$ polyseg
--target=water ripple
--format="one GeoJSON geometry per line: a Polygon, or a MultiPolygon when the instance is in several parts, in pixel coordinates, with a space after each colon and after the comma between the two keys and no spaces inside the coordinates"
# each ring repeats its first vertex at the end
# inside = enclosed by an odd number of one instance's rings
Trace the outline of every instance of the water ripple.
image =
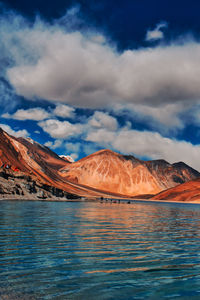
{"type": "Polygon", "coordinates": [[[4,300],[27,299],[59,299],[96,299],[171,299],[200,299],[200,207],[196,205],[159,204],[138,202],[132,205],[102,203],[82,203],[24,202],[6,201],[0,203],[0,299],[4,300]]]}

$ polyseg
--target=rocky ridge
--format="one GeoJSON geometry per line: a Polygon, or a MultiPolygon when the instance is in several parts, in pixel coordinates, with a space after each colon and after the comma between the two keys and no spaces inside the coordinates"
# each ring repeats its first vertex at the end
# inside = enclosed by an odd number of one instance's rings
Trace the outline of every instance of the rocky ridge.
{"type": "Polygon", "coordinates": [[[65,166],[59,170],[59,174],[64,178],[74,183],[86,185],[105,191],[115,192],[129,196],[134,196],[142,194],[156,194],[166,189],[199,177],[200,173],[182,162],[171,164],[163,160],[143,161],[138,159],[133,156],[122,155],[107,149],[108,150],[102,150],[92,154],[74,163],[69,166],[65,166]]]}
{"type": "Polygon", "coordinates": [[[171,164],[163,160],[145,161],[140,160],[132,156],[122,155],[109,150],[102,150],[92,154],[76,162],[70,162],[66,157],[62,158],[48,148],[30,139],[18,138],[11,136],[0,128],[0,191],[1,197],[8,195],[16,195],[27,198],[28,196],[45,199],[55,197],[68,198],[68,194],[71,197],[107,197],[115,198],[122,197],[140,197],[149,198],[167,189],[174,187],[191,180],[194,180],[200,177],[200,173],[190,167],[182,162],[171,164]]]}

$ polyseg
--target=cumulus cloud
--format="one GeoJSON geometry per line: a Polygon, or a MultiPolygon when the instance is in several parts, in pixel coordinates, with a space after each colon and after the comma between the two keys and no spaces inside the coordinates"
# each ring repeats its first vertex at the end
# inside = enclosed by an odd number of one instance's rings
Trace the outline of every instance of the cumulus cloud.
{"type": "Polygon", "coordinates": [[[66,150],[68,154],[72,157],[74,161],[78,159],[81,151],[82,149],[82,144],[78,142],[72,142],[74,143],[69,142],[68,141],[65,145],[66,150]]]}
{"type": "Polygon", "coordinates": [[[21,120],[22,121],[27,120],[40,121],[54,117],[69,118],[74,118],[75,116],[75,109],[72,107],[62,104],[57,104],[54,110],[50,110],[48,111],[44,109],[39,107],[27,109],[19,109],[14,113],[13,114],[7,113],[2,114],[1,117],[9,119],[21,120]]]}
{"type": "Polygon", "coordinates": [[[76,161],[78,157],[79,157],[77,153],[71,153],[69,156],[75,161],[76,161]]]}
{"type": "Polygon", "coordinates": [[[164,38],[164,35],[162,29],[166,28],[167,27],[167,23],[166,22],[162,22],[158,24],[157,25],[154,30],[148,30],[146,36],[146,41],[152,41],[159,40],[164,38]]]}
{"type": "Polygon", "coordinates": [[[95,143],[90,142],[83,145],[83,153],[84,151],[85,155],[89,155],[101,149],[103,149],[104,146],[102,145],[100,148],[99,145],[95,143]]]}
{"type": "MultiPolygon", "coordinates": [[[[7,78],[18,94],[30,99],[36,99],[40,98],[84,108],[100,108],[111,106],[115,103],[142,105],[148,107],[156,107],[172,103],[187,102],[191,105],[200,99],[200,86],[199,82],[200,74],[200,43],[188,39],[182,44],[175,43],[151,48],[142,48],[135,50],[128,50],[120,53],[106,42],[96,42],[95,37],[98,33],[92,34],[81,32],[64,31],[59,25],[45,23],[38,19],[33,26],[29,26],[24,19],[16,17],[13,21],[5,19],[1,22],[1,43],[2,52],[9,57],[12,62],[7,70],[7,78]]],[[[162,29],[165,24],[159,24],[157,28],[162,29]]]]}
{"type": "Polygon", "coordinates": [[[52,137],[58,139],[65,139],[71,136],[76,136],[76,137],[81,134],[82,130],[82,125],[80,124],[73,124],[67,121],[64,121],[62,122],[58,120],[52,119],[48,119],[50,120],[43,121],[38,123],[39,126],[52,137]]]}
{"type": "Polygon", "coordinates": [[[58,20],[57,21],[58,24],[65,27],[68,31],[74,31],[84,26],[84,23],[80,16],[80,4],[75,4],[77,5],[74,5],[66,11],[66,13],[58,20]]]}
{"type": "Polygon", "coordinates": [[[191,119],[195,119],[191,116],[196,114],[196,110],[192,110],[190,113],[191,104],[187,102],[183,101],[183,102],[164,104],[161,106],[151,106],[136,104],[131,104],[123,105],[119,104],[112,107],[115,115],[120,116],[124,118],[130,117],[136,122],[142,122],[148,125],[152,130],[156,130],[163,134],[175,134],[179,131],[184,128],[187,122],[186,116],[190,115],[191,119]]]}
{"type": "MultiPolygon", "coordinates": [[[[18,98],[13,90],[6,80],[5,81],[4,75],[1,74],[2,73],[0,69],[0,107],[0,108],[2,112],[6,111],[10,111],[10,110],[15,108],[18,102],[18,98]]],[[[0,54],[1,65],[1,69],[3,69],[3,63],[0,54]]]]}
{"type": "Polygon", "coordinates": [[[58,104],[54,110],[53,113],[54,115],[62,118],[74,118],[75,116],[75,109],[72,107],[62,104],[58,104]]]}
{"type": "Polygon", "coordinates": [[[18,110],[13,114],[6,113],[1,116],[4,118],[19,120],[23,120],[21,121],[27,120],[31,120],[40,121],[46,119],[50,117],[50,113],[49,113],[45,110],[41,108],[37,107],[37,108],[24,109],[20,109],[18,110]]]}
{"type": "Polygon", "coordinates": [[[166,126],[169,128],[171,127],[180,129],[184,127],[184,124],[182,119],[180,118],[179,113],[187,109],[187,103],[185,106],[184,103],[169,103],[169,104],[161,106],[156,107],[154,106],[142,106],[137,105],[133,107],[136,113],[141,116],[143,115],[144,116],[153,118],[153,120],[166,126]]]}
{"type": "Polygon", "coordinates": [[[44,145],[49,148],[54,149],[52,150],[59,148],[62,144],[62,140],[54,140],[53,142],[51,141],[47,141],[44,145]]]}
{"type": "Polygon", "coordinates": [[[118,132],[114,132],[103,129],[100,129],[96,131],[90,131],[85,139],[88,141],[93,142],[102,146],[111,148],[122,153],[127,154],[132,154],[140,157],[145,156],[154,159],[165,159],[172,163],[179,161],[183,161],[185,162],[194,168],[200,170],[200,164],[199,159],[200,151],[200,145],[194,145],[188,142],[167,138],[162,136],[158,133],[154,132],[133,130],[125,128],[121,128],[118,132]]]}
{"type": "MultiPolygon", "coordinates": [[[[71,123],[67,121],[60,121],[56,119],[50,119],[39,122],[38,125],[53,138],[66,140],[70,137],[72,137],[76,138],[81,135],[84,136],[88,131],[92,130],[101,129],[105,129],[109,131],[116,131],[118,127],[118,124],[117,119],[107,113],[102,112],[100,111],[96,111],[92,116],[87,119],[86,119],[84,123],[71,123]]],[[[67,142],[66,147],[68,147],[72,150],[75,151],[79,144],[76,144],[76,146],[72,146],[72,144],[67,142]]],[[[53,145],[52,142],[48,142],[48,145],[53,145]]]]}
{"type": "Polygon", "coordinates": [[[81,147],[81,143],[75,143],[67,142],[65,145],[67,151],[69,152],[73,152],[78,153],[79,152],[81,147]]]}
{"type": "Polygon", "coordinates": [[[88,122],[89,126],[97,128],[106,128],[112,131],[113,131],[117,130],[118,124],[116,118],[115,118],[107,113],[102,112],[100,111],[96,111],[88,122]]]}
{"type": "Polygon", "coordinates": [[[26,129],[20,130],[16,130],[12,129],[9,125],[4,124],[0,124],[0,128],[1,128],[9,134],[16,137],[21,137],[28,138],[26,137],[30,136],[27,130],[26,129]]]}

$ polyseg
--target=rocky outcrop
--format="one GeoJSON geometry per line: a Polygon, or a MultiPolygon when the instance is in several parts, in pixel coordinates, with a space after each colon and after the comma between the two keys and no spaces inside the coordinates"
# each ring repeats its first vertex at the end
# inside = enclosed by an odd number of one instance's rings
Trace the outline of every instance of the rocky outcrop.
{"type": "Polygon", "coordinates": [[[76,199],[80,198],[80,197],[74,194],[70,193],[67,192],[50,185],[44,184],[37,180],[36,181],[32,178],[31,177],[26,175],[16,176],[10,172],[8,173],[3,172],[5,171],[1,171],[0,174],[0,198],[11,198],[12,200],[12,197],[30,199],[50,199],[54,198],[65,199],[76,199]]]}
{"type": "MultiPolygon", "coordinates": [[[[70,165],[71,163],[61,158],[56,154],[48,148],[39,144],[30,139],[18,138],[11,136],[0,128],[0,171],[4,174],[3,176],[16,178],[16,182],[20,181],[23,176],[29,176],[32,180],[36,181],[42,185],[51,186],[57,189],[63,190],[69,194],[73,195],[82,196],[95,196],[99,195],[99,192],[71,183],[63,178],[58,174],[58,170],[64,166],[70,165]]],[[[5,193],[8,187],[5,187],[4,191],[5,193]]]]}

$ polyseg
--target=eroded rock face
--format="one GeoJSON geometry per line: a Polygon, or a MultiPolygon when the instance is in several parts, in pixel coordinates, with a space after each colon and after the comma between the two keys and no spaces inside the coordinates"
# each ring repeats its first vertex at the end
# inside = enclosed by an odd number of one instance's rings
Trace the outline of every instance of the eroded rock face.
{"type": "Polygon", "coordinates": [[[197,171],[182,163],[176,164],[170,164],[164,160],[148,161],[143,161],[131,156],[124,156],[109,150],[102,150],[76,162],[69,166],[62,168],[59,173],[65,178],[73,182],[90,186],[101,190],[114,192],[130,196],[142,194],[156,194],[167,188],[176,186],[176,185],[199,177],[200,175],[197,171]]]}
{"type": "Polygon", "coordinates": [[[4,165],[4,169],[7,165],[8,168],[17,173],[21,172],[29,174],[33,174],[37,177],[39,177],[45,181],[57,180],[57,171],[62,167],[67,165],[68,163],[62,159],[48,148],[41,145],[37,143],[30,139],[18,138],[13,137],[2,130],[0,132],[0,168],[4,165]]]}
{"type": "MultiPolygon", "coordinates": [[[[4,131],[0,127],[0,171],[6,179],[13,177],[18,181],[22,180],[25,176],[29,176],[31,180],[39,182],[41,184],[51,186],[56,189],[60,189],[73,195],[75,194],[80,196],[91,193],[84,190],[77,186],[72,185],[64,180],[58,173],[58,171],[61,167],[71,165],[68,161],[64,160],[48,148],[39,144],[30,139],[18,138],[11,136],[4,131]]],[[[15,193],[7,184],[1,187],[2,193],[10,193],[9,190],[14,193],[15,193]]]]}
{"type": "Polygon", "coordinates": [[[75,199],[79,198],[77,195],[70,193],[67,192],[50,185],[44,184],[39,181],[37,181],[33,180],[30,176],[24,175],[19,176],[21,177],[15,177],[11,172],[6,174],[4,172],[0,172],[0,198],[4,198],[5,197],[9,199],[14,197],[18,198],[33,199],[49,199],[56,198],[75,199]]]}

